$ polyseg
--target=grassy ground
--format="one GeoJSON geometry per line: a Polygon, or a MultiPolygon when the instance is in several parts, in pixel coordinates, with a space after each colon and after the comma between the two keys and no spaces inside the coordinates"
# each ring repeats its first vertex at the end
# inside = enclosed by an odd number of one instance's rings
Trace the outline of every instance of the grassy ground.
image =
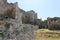
{"type": "Polygon", "coordinates": [[[35,31],[35,40],[60,40],[60,31],[57,31],[45,29],[37,29],[39,30],[35,31]]]}

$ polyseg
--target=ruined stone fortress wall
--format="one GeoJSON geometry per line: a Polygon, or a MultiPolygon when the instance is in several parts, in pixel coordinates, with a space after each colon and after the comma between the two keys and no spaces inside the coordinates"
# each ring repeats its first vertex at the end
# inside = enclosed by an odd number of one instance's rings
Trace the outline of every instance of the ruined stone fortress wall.
{"type": "Polygon", "coordinates": [[[34,13],[36,12],[32,10],[25,12],[27,11],[21,10],[23,11],[22,14],[22,23],[29,24],[36,24],[37,18],[37,13],[34,13]]]}
{"type": "MultiPolygon", "coordinates": [[[[33,26],[35,25],[27,24],[23,24],[22,22],[22,18],[23,14],[24,10],[23,12],[18,6],[18,3],[8,3],[7,0],[0,0],[0,40],[34,40],[34,30],[35,30],[39,27],[37,25],[33,26]]],[[[34,21],[34,18],[33,19],[34,21]]],[[[31,20],[31,19],[30,18],[30,20],[31,20]]]]}

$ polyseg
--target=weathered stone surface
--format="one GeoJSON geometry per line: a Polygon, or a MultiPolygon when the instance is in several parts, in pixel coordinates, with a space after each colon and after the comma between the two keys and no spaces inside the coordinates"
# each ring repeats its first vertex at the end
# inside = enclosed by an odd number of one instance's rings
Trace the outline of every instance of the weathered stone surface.
{"type": "Polygon", "coordinates": [[[25,40],[34,40],[34,30],[35,30],[33,25],[29,24],[23,24],[23,26],[22,26],[24,31],[23,31],[25,38],[25,40]]]}
{"type": "Polygon", "coordinates": [[[54,30],[60,30],[60,17],[55,17],[53,18],[48,18],[47,20],[48,28],[54,30]]]}
{"type": "MultiPolygon", "coordinates": [[[[0,36],[2,32],[2,36],[0,37],[0,40],[34,40],[34,30],[36,30],[37,29],[37,25],[35,26],[30,24],[24,24],[22,23],[22,16],[23,16],[22,14],[24,13],[25,11],[22,10],[19,8],[17,3],[8,3],[7,0],[0,0],[0,36]]],[[[32,18],[32,20],[30,18],[29,21],[32,21],[33,20],[34,21],[35,18],[37,19],[35,15],[37,14],[31,13],[31,15],[29,14],[29,17],[31,17],[32,18]],[[31,15],[34,15],[31,17],[31,15]],[[34,17],[35,17],[35,18],[34,17]]],[[[27,21],[26,19],[23,20],[27,21]]]]}
{"type": "Polygon", "coordinates": [[[36,12],[32,10],[30,11],[24,12],[26,11],[22,12],[23,17],[22,15],[22,23],[29,24],[35,24],[37,17],[37,13],[34,13],[36,12]]]}

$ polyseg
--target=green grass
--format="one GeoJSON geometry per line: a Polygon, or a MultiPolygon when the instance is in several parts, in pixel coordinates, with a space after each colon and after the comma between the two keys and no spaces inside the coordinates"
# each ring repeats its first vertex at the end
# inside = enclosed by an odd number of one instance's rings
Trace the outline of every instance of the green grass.
{"type": "Polygon", "coordinates": [[[35,32],[53,32],[53,31],[46,29],[39,29],[35,32]]]}
{"type": "Polygon", "coordinates": [[[37,29],[39,30],[35,31],[35,39],[38,40],[60,40],[60,31],[57,31],[45,29],[37,29]]]}

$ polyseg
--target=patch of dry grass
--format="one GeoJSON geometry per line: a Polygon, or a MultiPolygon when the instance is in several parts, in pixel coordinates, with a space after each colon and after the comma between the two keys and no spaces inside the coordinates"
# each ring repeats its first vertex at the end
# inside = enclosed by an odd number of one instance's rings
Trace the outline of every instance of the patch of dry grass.
{"type": "Polygon", "coordinates": [[[51,30],[53,31],[46,29],[40,29],[36,31],[35,32],[35,40],[60,40],[60,31],[55,31],[51,30]]]}

